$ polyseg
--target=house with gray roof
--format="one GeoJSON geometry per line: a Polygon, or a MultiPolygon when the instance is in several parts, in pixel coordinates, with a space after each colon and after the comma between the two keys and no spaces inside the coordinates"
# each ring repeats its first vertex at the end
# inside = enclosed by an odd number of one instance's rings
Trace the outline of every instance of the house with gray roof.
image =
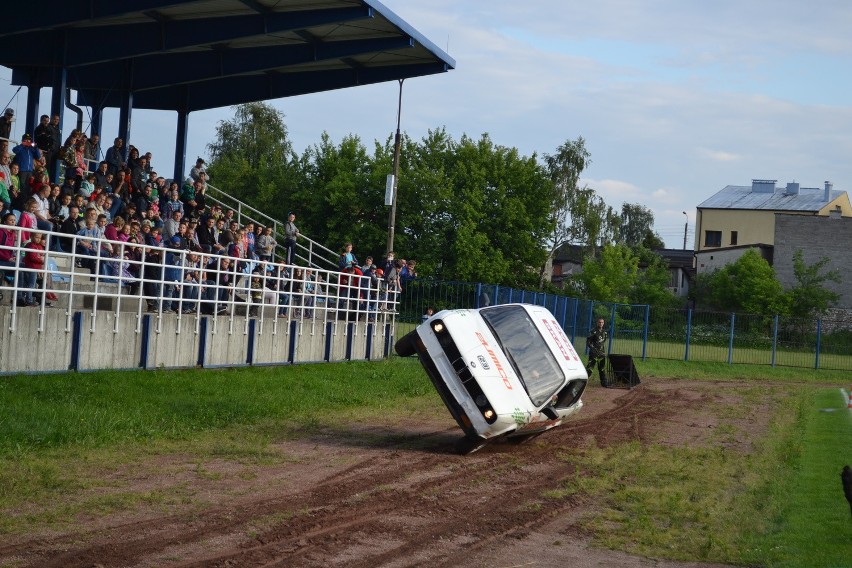
{"type": "MultiPolygon", "coordinates": [[[[716,269],[736,260],[749,249],[756,248],[772,263],[776,234],[776,218],[777,214],[828,217],[852,217],[852,207],[847,191],[835,190],[829,180],[820,188],[801,187],[799,183],[791,182],[780,188],[775,180],[755,179],[750,186],[728,186],[698,205],[696,219],[696,270],[698,274],[716,269]]],[[[808,235],[800,235],[804,241],[808,235]]]]}

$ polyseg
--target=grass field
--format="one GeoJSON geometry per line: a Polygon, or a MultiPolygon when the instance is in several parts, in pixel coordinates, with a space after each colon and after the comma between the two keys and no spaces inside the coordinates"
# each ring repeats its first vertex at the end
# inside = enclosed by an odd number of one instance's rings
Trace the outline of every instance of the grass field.
{"type": "MultiPolygon", "coordinates": [[[[317,427],[363,417],[381,421],[385,416],[405,416],[423,408],[441,411],[442,404],[416,359],[395,359],[379,362],[217,370],[113,372],[4,377],[0,381],[0,512],[15,511],[105,483],[104,472],[175,451],[201,456],[217,455],[251,463],[272,462],[283,458],[269,448],[274,441],[302,435],[317,427]]],[[[838,385],[850,386],[848,373],[768,366],[650,360],[636,363],[642,378],[664,377],[694,381],[737,381],[757,398],[771,384],[779,405],[771,427],[748,460],[732,460],[730,453],[712,448],[640,447],[634,443],[587,453],[583,467],[599,473],[580,484],[580,491],[601,501],[603,517],[589,521],[588,527],[604,545],[653,557],[714,561],[760,566],[852,566],[852,524],[837,476],[843,464],[852,462],[852,416],[842,405],[838,385]]],[[[32,514],[0,515],[0,535],[65,524],[81,512],[94,513],[133,508],[135,500],[168,503],[181,495],[149,494],[90,499],[32,514]]],[[[750,412],[747,395],[739,414],[750,412]]]]}

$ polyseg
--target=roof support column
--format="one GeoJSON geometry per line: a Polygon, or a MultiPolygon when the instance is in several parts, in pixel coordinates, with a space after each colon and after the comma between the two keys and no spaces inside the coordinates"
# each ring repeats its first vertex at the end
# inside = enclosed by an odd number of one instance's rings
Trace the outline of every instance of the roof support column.
{"type": "Polygon", "coordinates": [[[175,144],[174,169],[173,179],[180,184],[182,184],[186,169],[186,149],[188,137],[188,118],[189,112],[185,110],[178,110],[177,130],[175,144]]]}
{"type": "Polygon", "coordinates": [[[91,110],[92,115],[90,128],[91,130],[90,137],[96,135],[102,138],[101,134],[103,117],[103,108],[92,107],[91,110]]]}
{"type": "Polygon", "coordinates": [[[133,97],[132,91],[128,90],[123,95],[119,112],[118,137],[124,140],[125,146],[125,160],[129,155],[132,111],[133,97]]]}
{"type": "Polygon", "coordinates": [[[23,133],[33,135],[35,127],[39,123],[38,116],[40,93],[40,85],[38,79],[38,72],[34,70],[27,89],[27,106],[25,116],[25,129],[21,136],[23,138],[23,133]]]}
{"type": "Polygon", "coordinates": [[[53,76],[51,102],[51,117],[57,114],[60,118],[59,127],[60,131],[62,130],[64,115],[67,79],[67,71],[63,68],[55,68],[53,76]]]}
{"type": "MultiPolygon", "coordinates": [[[[53,75],[51,101],[51,118],[54,116],[59,116],[59,121],[58,130],[62,132],[67,89],[67,70],[64,68],[55,68],[53,75]]],[[[62,169],[59,165],[60,148],[52,148],[52,153],[50,159],[52,163],[46,164],[53,183],[57,183],[62,169]]],[[[60,133],[60,145],[63,140],[60,133]]]]}

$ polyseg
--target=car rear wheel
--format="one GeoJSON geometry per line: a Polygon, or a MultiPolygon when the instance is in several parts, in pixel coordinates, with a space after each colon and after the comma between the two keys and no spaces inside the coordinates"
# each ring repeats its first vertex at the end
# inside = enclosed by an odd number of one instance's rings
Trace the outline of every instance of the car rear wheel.
{"type": "Polygon", "coordinates": [[[402,357],[408,357],[414,355],[416,352],[416,343],[418,339],[417,331],[412,331],[404,336],[395,343],[395,350],[398,355],[402,357]]]}

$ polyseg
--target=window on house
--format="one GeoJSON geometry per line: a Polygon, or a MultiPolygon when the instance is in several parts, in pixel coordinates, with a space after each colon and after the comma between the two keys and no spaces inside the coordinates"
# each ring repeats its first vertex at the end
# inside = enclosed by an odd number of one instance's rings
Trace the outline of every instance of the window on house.
{"type": "Polygon", "coordinates": [[[709,231],[705,231],[705,242],[704,246],[709,247],[721,247],[722,235],[722,231],[711,231],[707,230],[709,231]]]}
{"type": "Polygon", "coordinates": [[[731,246],[737,245],[738,241],[738,232],[736,231],[731,231],[731,233],[730,242],[731,246]]]}

